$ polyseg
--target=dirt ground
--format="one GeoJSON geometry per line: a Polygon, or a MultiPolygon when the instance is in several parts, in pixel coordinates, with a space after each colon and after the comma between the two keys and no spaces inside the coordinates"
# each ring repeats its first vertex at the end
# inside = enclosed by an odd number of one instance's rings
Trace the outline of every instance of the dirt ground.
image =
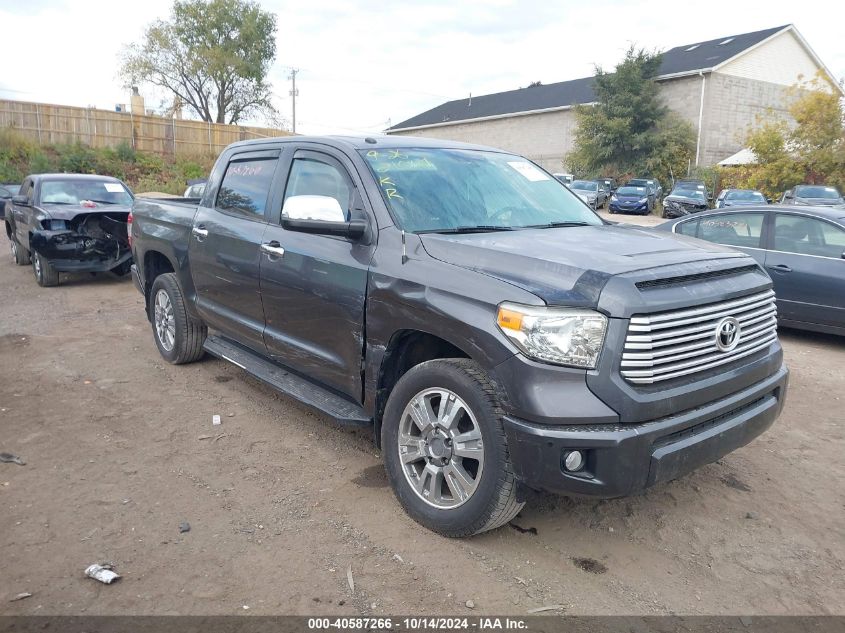
{"type": "Polygon", "coordinates": [[[57,288],[39,289],[29,268],[15,267],[5,253],[0,268],[0,449],[23,457],[27,464],[0,463],[0,614],[524,614],[537,607],[559,605],[559,614],[845,614],[845,472],[842,410],[845,405],[845,339],[790,331],[781,332],[793,378],[785,412],[772,429],[748,446],[687,477],[634,498],[598,502],[535,494],[514,524],[472,539],[448,540],[427,532],[405,516],[393,497],[368,432],[339,427],[266,388],[226,362],[209,358],[190,366],[172,367],[160,359],[132,282],[107,275],[74,277],[57,288]],[[110,561],[123,578],[109,587],[83,576],[90,563],[110,561]],[[222,415],[222,425],[212,426],[213,414],[222,415]],[[181,522],[190,522],[190,532],[180,533],[181,522]],[[33,596],[10,603],[22,591],[33,596]]]}

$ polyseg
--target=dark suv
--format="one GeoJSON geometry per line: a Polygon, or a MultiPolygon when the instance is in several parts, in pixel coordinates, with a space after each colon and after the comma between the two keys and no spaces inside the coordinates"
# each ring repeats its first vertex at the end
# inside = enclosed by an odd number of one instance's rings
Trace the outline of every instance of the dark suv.
{"type": "Polygon", "coordinates": [[[133,279],[143,295],[156,346],[167,361],[177,364],[195,361],[208,351],[342,423],[372,427],[397,499],[419,523],[448,536],[470,535],[508,523],[524,505],[524,486],[574,495],[617,497],[674,479],[749,442],[773,423],[783,404],[788,376],[777,337],[771,279],[748,255],[702,241],[605,223],[560,182],[525,158],[489,148],[410,137],[293,137],[236,143],[221,153],[200,201],[137,199],[132,214],[133,279]]]}

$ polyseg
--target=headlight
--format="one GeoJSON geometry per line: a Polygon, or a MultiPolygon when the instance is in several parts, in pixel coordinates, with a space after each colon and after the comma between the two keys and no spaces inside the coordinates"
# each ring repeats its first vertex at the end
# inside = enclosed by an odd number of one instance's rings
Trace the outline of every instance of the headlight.
{"type": "Polygon", "coordinates": [[[648,198],[646,197],[644,197],[638,200],[639,203],[646,203],[648,200],[648,198]]]}
{"type": "Polygon", "coordinates": [[[521,351],[529,357],[544,362],[590,369],[595,368],[601,351],[607,327],[607,317],[597,312],[585,309],[527,306],[509,303],[503,303],[498,308],[497,325],[521,351]]]}
{"type": "Polygon", "coordinates": [[[618,201],[616,194],[612,194],[610,199],[612,200],[610,201],[618,201]]]}

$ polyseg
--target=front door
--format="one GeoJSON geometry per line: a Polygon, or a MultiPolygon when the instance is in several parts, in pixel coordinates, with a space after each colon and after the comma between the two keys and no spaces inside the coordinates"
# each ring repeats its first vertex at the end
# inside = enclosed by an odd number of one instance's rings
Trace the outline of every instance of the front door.
{"type": "Polygon", "coordinates": [[[845,325],[845,229],[833,223],[817,218],[799,214],[775,213],[771,248],[766,255],[766,268],[773,280],[777,299],[779,316],[789,320],[830,325],[841,327],[845,325]]]}
{"type": "MultiPolygon", "coordinates": [[[[282,363],[319,381],[360,402],[362,397],[361,363],[364,346],[364,315],[369,265],[374,248],[373,239],[353,240],[341,237],[307,233],[283,229],[278,216],[268,226],[263,240],[268,249],[260,258],[261,291],[266,324],[264,338],[268,352],[282,363]]],[[[285,200],[297,196],[327,196],[337,200],[347,219],[368,217],[360,195],[361,184],[349,159],[340,154],[298,149],[293,157],[284,194],[285,200]]]]}
{"type": "Polygon", "coordinates": [[[189,247],[192,279],[197,293],[197,308],[208,325],[240,342],[260,351],[264,350],[263,334],[264,317],[259,286],[260,245],[267,226],[267,215],[270,205],[274,174],[279,162],[279,150],[247,152],[233,155],[227,167],[220,186],[213,200],[204,199],[195,216],[189,247]]]}

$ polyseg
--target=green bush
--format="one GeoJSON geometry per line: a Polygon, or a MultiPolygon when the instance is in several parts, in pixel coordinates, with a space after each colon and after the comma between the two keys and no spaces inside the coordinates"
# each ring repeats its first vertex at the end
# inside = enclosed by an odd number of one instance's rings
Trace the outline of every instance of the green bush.
{"type": "Polygon", "coordinates": [[[207,176],[216,157],[207,154],[193,155],[165,156],[137,151],[128,143],[122,143],[113,148],[92,148],[80,142],[54,146],[48,145],[40,146],[12,128],[0,128],[0,181],[20,182],[27,174],[60,172],[79,173],[95,173],[121,178],[136,192],[157,191],[178,195],[184,191],[187,180],[207,176]]]}

